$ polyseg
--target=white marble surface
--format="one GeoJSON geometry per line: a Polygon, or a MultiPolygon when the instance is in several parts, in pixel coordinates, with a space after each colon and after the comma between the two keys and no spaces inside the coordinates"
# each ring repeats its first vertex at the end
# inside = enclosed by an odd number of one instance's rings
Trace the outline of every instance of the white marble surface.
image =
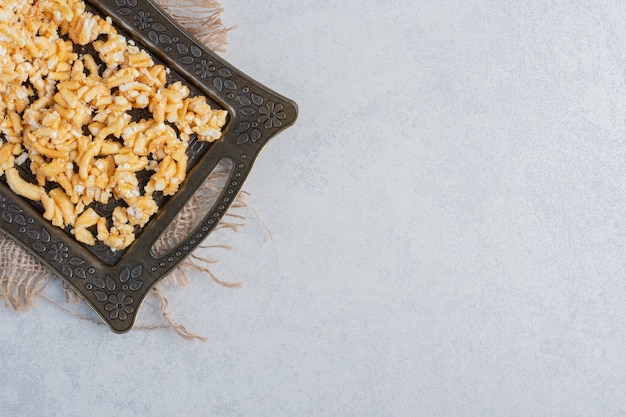
{"type": "MultiPolygon", "coordinates": [[[[101,326],[72,318],[43,302],[26,315],[0,309],[0,416],[403,416],[622,416],[626,414],[626,195],[625,108],[626,4],[622,1],[379,0],[375,1],[271,0],[262,3],[224,0],[226,24],[239,26],[231,32],[227,60],[300,104],[299,124],[275,139],[263,152],[247,185],[252,205],[272,231],[272,240],[254,219],[240,233],[212,235],[211,242],[234,245],[215,268],[221,277],[244,282],[241,290],[224,289],[196,274],[190,287],[171,292],[172,315],[209,340],[205,343],[184,341],[168,330],[114,335],[101,326]]],[[[150,322],[150,306],[139,320],[150,322]]]]}

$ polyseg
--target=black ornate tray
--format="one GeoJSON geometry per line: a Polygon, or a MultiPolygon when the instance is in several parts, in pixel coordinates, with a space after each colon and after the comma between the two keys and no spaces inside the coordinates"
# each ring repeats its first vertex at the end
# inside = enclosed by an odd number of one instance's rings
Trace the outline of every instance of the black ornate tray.
{"type": "Polygon", "coordinates": [[[191,154],[188,175],[177,194],[161,202],[160,210],[143,229],[133,244],[124,251],[113,252],[103,247],[94,248],[79,243],[68,232],[53,226],[43,218],[41,208],[11,191],[4,181],[0,181],[0,229],[13,238],[46,264],[82,297],[114,332],[123,333],[131,329],[142,301],[155,283],[167,274],[199,245],[216,226],[234,200],[260,151],[273,136],[294,123],[297,117],[297,105],[292,101],[276,93],[252,79],[203,46],[200,42],[188,34],[165,13],[149,0],[86,0],[90,9],[103,16],[110,16],[118,30],[133,39],[171,70],[172,76],[185,82],[190,88],[210,99],[213,105],[229,111],[229,118],[222,139],[209,145],[204,143],[189,147],[191,154]],[[162,233],[218,164],[226,158],[234,166],[216,202],[190,234],[177,246],[159,257],[151,249],[162,233]]]}

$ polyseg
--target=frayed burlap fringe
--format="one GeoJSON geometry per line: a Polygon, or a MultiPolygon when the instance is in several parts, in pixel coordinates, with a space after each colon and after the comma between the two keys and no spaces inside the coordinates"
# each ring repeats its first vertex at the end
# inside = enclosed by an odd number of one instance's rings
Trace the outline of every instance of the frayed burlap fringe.
{"type": "MultiPolygon", "coordinates": [[[[10,238],[0,233],[0,296],[6,307],[21,311],[27,311],[38,297],[51,303],[72,316],[102,324],[94,319],[75,312],[60,303],[43,294],[43,290],[51,283],[63,286],[66,304],[79,301],[78,295],[53,274],[36,258],[10,238]]],[[[210,48],[216,51],[224,51],[228,29],[223,26],[220,16],[223,10],[215,0],[155,0],[176,20],[191,33],[210,48]]],[[[229,168],[221,164],[208,178],[163,234],[155,245],[155,251],[163,253],[176,246],[201,220],[201,215],[210,209],[217,198],[228,176],[229,168]]],[[[209,259],[192,254],[180,264],[178,268],[151,290],[149,296],[155,297],[161,303],[160,311],[167,325],[139,326],[135,329],[157,329],[170,327],[178,334],[187,339],[207,340],[205,338],[191,332],[183,325],[175,321],[168,312],[168,301],[162,289],[164,284],[183,286],[190,282],[186,272],[193,271],[201,271],[218,284],[228,287],[236,287],[240,285],[222,281],[209,269],[210,265],[216,263],[218,259],[209,259]]],[[[247,207],[244,198],[246,193],[242,192],[234,201],[229,212],[216,228],[225,228],[235,231],[244,224],[245,218],[231,211],[247,207]]],[[[204,246],[205,247],[230,249],[226,245],[204,246]]]]}
{"type": "Polygon", "coordinates": [[[218,2],[213,0],[157,0],[161,7],[165,10],[181,25],[212,50],[224,53],[227,42],[227,33],[230,28],[225,28],[221,21],[221,14],[223,10],[218,2]]]}
{"type": "Polygon", "coordinates": [[[0,238],[0,253],[3,255],[0,258],[0,296],[4,300],[5,306],[18,310],[24,310],[32,305],[32,300],[39,295],[45,288],[49,281],[51,275],[46,269],[42,263],[11,239],[1,233],[0,238]]]}

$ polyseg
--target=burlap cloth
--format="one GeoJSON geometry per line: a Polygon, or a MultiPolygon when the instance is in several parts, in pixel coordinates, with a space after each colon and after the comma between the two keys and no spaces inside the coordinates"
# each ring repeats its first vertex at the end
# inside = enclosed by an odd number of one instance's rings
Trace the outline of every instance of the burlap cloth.
{"type": "MultiPolygon", "coordinates": [[[[34,300],[44,300],[51,303],[70,315],[100,324],[102,323],[91,316],[76,312],[71,306],[79,300],[78,296],[53,273],[37,259],[10,238],[0,232],[0,296],[7,308],[25,312],[34,305],[34,300]],[[64,290],[64,300],[54,300],[43,291],[50,285],[62,286],[64,290]]],[[[228,29],[224,27],[220,17],[223,9],[215,0],[183,0],[174,2],[169,0],[155,0],[184,27],[211,49],[220,52],[224,51],[228,29]]],[[[180,242],[212,206],[228,175],[228,166],[218,166],[162,235],[155,246],[158,252],[167,250],[180,242]]],[[[217,260],[199,256],[192,254],[173,272],[158,283],[148,295],[158,301],[165,324],[134,327],[138,329],[153,329],[170,327],[183,338],[205,340],[204,338],[187,330],[184,325],[174,321],[168,311],[168,301],[163,292],[163,285],[183,286],[189,282],[186,271],[199,271],[221,285],[229,287],[239,286],[219,280],[208,267],[217,260]]],[[[242,192],[234,202],[229,211],[216,229],[227,228],[235,231],[244,224],[245,216],[236,213],[247,206],[244,200],[246,193],[242,192]]],[[[219,245],[212,248],[227,248],[219,245]]]]}

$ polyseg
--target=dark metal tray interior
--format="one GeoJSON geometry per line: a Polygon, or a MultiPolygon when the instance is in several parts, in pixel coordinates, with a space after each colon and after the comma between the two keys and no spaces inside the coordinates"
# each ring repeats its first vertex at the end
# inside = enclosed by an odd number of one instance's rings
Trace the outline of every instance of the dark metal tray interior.
{"type": "MultiPolygon", "coordinates": [[[[114,332],[122,333],[131,329],[140,306],[150,288],[196,248],[216,226],[234,200],[260,151],[273,136],[294,123],[297,117],[297,105],[292,101],[276,93],[252,79],[209,50],[187,33],[159,8],[148,0],[87,0],[89,10],[102,16],[109,16],[118,30],[150,53],[155,61],[171,69],[168,82],[180,80],[189,87],[193,95],[204,94],[213,107],[227,110],[229,115],[221,140],[210,144],[192,139],[188,151],[189,160],[187,177],[176,195],[166,198],[158,196],[159,211],[142,230],[137,230],[135,242],[124,251],[112,251],[102,243],[91,247],[80,243],[67,231],[52,226],[42,215],[43,209],[39,203],[33,203],[14,194],[4,182],[0,180],[0,230],[12,237],[46,264],[80,295],[114,332]],[[153,245],[215,167],[224,159],[230,160],[233,168],[227,181],[216,202],[190,234],[168,253],[158,256],[151,251],[153,245]],[[120,303],[128,314],[115,314],[120,303]]],[[[110,204],[93,206],[95,210],[105,217],[112,212],[117,203],[112,199],[110,204]]],[[[21,169],[24,178],[33,177],[29,171],[21,169]]],[[[133,116],[141,119],[142,113],[133,116]]]]}

